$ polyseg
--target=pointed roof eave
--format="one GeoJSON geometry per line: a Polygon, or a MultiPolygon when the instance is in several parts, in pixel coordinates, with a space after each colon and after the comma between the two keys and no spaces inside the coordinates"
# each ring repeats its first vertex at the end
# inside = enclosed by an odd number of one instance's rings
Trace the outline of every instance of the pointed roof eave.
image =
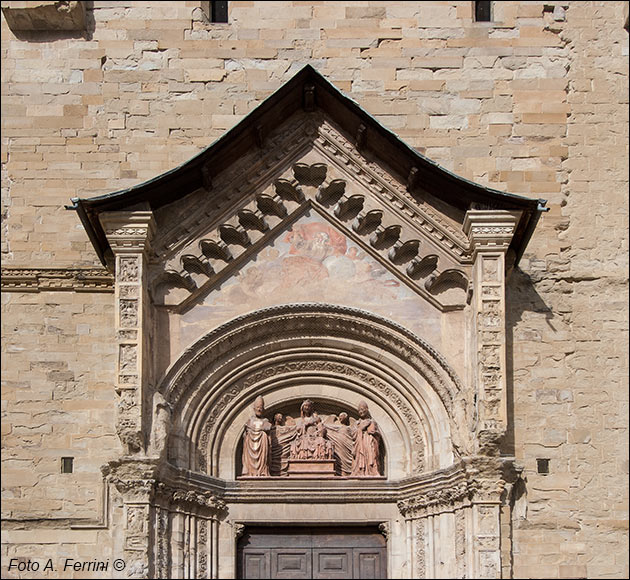
{"type": "Polygon", "coordinates": [[[500,209],[519,210],[523,212],[512,243],[517,263],[524,251],[535,228],[541,212],[545,210],[546,199],[533,199],[488,188],[461,177],[443,168],[411,147],[379,122],[355,101],[345,95],[311,66],[307,64],[293,77],[272,94],[231,129],[188,161],[152,179],[126,189],[90,198],[73,198],[70,208],[76,210],[101,261],[105,266],[111,251],[99,219],[99,214],[108,211],[128,211],[134,209],[155,209],[184,197],[208,182],[208,175],[216,175],[245,153],[269,132],[298,110],[321,109],[349,135],[358,135],[361,125],[364,138],[363,149],[372,151],[376,156],[401,177],[414,175],[414,185],[410,185],[412,195],[414,186],[424,189],[445,202],[465,210],[476,204],[500,209]]]}

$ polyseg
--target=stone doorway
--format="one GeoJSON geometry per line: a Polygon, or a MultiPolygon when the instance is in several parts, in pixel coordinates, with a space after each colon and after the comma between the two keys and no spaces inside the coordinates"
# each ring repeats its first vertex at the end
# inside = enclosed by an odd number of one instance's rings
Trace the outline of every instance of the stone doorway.
{"type": "Polygon", "coordinates": [[[387,577],[386,556],[386,540],[376,527],[248,527],[239,541],[237,551],[239,579],[338,579],[374,579],[387,577]]]}

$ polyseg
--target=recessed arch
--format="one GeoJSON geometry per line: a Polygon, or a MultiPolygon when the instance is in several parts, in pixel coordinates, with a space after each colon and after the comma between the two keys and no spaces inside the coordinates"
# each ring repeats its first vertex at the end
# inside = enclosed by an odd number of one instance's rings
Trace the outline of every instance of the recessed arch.
{"type": "Polygon", "coordinates": [[[366,399],[375,418],[387,426],[385,444],[396,452],[388,453],[387,475],[398,478],[448,466],[453,462],[453,450],[466,444],[460,434],[462,387],[455,373],[440,354],[423,340],[392,322],[368,312],[344,307],[310,303],[279,306],[243,315],[212,331],[186,350],[167,373],[159,389],[173,409],[174,424],[171,459],[178,467],[199,471],[224,479],[234,478],[234,454],[252,403],[256,396],[263,395],[272,402],[315,396],[342,405],[356,405],[359,400],[366,399]]]}

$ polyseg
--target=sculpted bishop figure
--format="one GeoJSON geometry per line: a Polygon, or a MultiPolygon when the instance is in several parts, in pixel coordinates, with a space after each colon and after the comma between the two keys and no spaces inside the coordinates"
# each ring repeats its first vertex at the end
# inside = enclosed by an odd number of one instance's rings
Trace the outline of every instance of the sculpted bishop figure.
{"type": "Polygon", "coordinates": [[[242,476],[265,477],[270,475],[271,452],[270,431],[272,426],[268,419],[263,416],[265,411],[263,398],[260,395],[256,400],[253,407],[254,415],[246,422],[243,438],[242,471],[242,476]]]}

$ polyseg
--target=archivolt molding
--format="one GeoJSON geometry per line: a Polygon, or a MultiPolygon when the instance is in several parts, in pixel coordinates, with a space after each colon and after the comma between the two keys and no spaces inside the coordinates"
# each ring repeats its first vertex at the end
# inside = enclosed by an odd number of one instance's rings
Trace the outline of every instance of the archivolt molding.
{"type": "MultiPolygon", "coordinates": [[[[208,457],[216,424],[230,413],[235,400],[244,401],[252,389],[260,390],[262,384],[278,384],[294,371],[298,377],[303,372],[336,374],[370,392],[396,410],[390,415],[401,417],[414,444],[421,443],[425,436],[423,429],[435,429],[425,437],[432,437],[437,430],[447,428],[457,448],[461,450],[468,444],[461,432],[468,427],[465,415],[457,412],[463,408],[463,388],[455,373],[436,350],[404,328],[373,314],[356,309],[320,304],[298,304],[272,307],[241,316],[211,332],[186,351],[168,372],[158,389],[174,409],[173,417],[179,417],[179,429],[197,449],[191,451],[190,466],[200,467],[198,456],[208,457]],[[410,391],[409,396],[399,390],[401,382],[385,378],[398,373],[397,364],[403,364],[426,381],[444,410],[442,419],[449,427],[423,425],[435,410],[419,409],[423,399],[418,385],[406,378],[410,391]],[[332,360],[317,359],[316,350],[332,347],[351,355],[356,361],[363,352],[364,364],[352,364],[352,358],[332,360]],[[307,346],[315,352],[303,356],[303,360],[276,358],[293,349],[307,346]],[[265,354],[270,364],[257,367],[252,362],[265,354]],[[383,351],[389,354],[382,358],[383,351]]],[[[423,460],[421,451],[414,460],[414,471],[422,470],[423,460]]]]}
{"type": "Polygon", "coordinates": [[[197,426],[199,433],[192,435],[192,439],[198,442],[198,462],[197,467],[205,471],[211,462],[216,463],[219,444],[212,441],[221,440],[234,417],[251,397],[252,393],[263,394],[299,380],[300,383],[315,383],[339,387],[360,393],[364,397],[379,397],[376,403],[391,416],[398,417],[398,427],[401,432],[409,431],[410,441],[406,442],[408,456],[412,458],[412,472],[423,472],[426,442],[437,429],[436,419],[423,414],[421,410],[413,408],[413,395],[407,392],[408,387],[401,387],[405,379],[388,377],[392,369],[376,369],[377,362],[366,360],[357,353],[353,353],[355,360],[347,356],[342,356],[333,349],[293,349],[276,357],[268,363],[269,356],[263,355],[258,365],[253,361],[246,363],[247,370],[236,380],[226,377],[223,382],[233,385],[222,395],[194,406],[209,410],[198,413],[197,426]],[[231,404],[237,398],[241,401],[239,405],[231,404]],[[215,448],[215,458],[211,457],[211,448],[215,448]],[[428,438],[425,430],[430,423],[428,438]]]}
{"type": "Polygon", "coordinates": [[[239,345],[241,350],[262,340],[266,342],[270,339],[269,329],[273,328],[273,334],[284,338],[301,336],[305,338],[323,335],[318,330],[325,330],[325,334],[337,338],[352,338],[384,349],[417,368],[439,395],[447,410],[451,409],[455,399],[463,391],[463,387],[455,372],[441,355],[430,345],[400,325],[363,310],[333,305],[313,303],[303,303],[270,307],[237,317],[207,334],[184,352],[167,373],[158,390],[173,404],[182,400],[183,392],[192,384],[199,381],[199,376],[202,371],[207,375],[218,370],[219,359],[234,351],[234,346],[239,345]]]}

